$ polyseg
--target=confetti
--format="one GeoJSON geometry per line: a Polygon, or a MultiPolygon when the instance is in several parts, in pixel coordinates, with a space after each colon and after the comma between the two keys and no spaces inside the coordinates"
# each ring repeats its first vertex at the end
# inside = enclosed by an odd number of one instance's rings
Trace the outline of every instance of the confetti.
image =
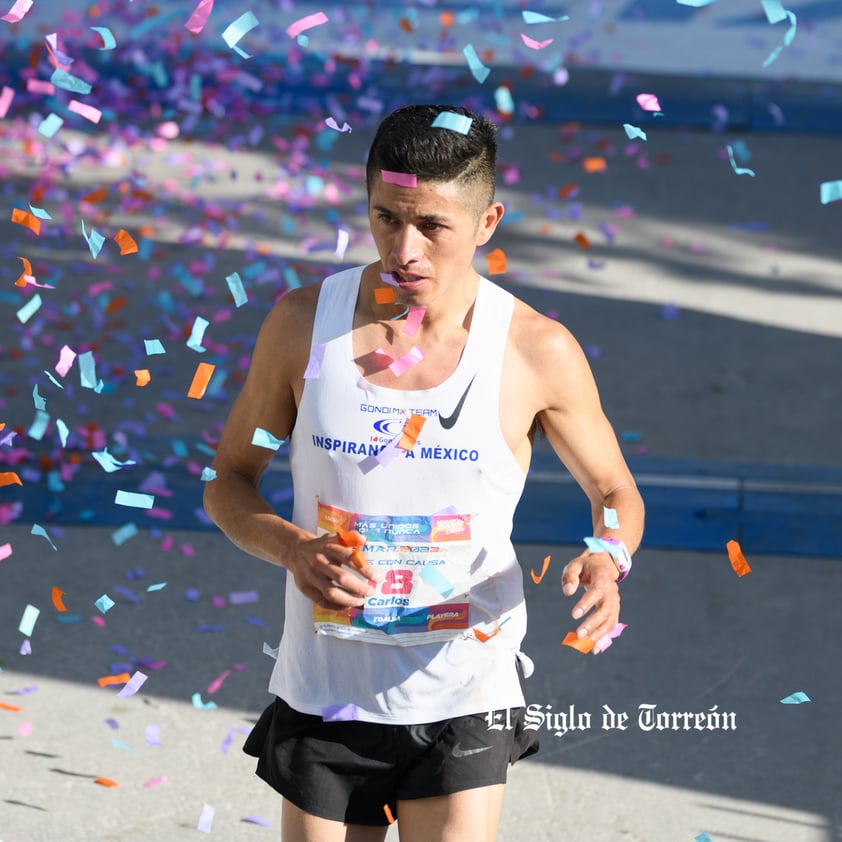
{"type": "Polygon", "coordinates": [[[209,324],[207,320],[199,316],[195,317],[191,332],[191,334],[186,343],[187,347],[203,354],[207,350],[201,344],[203,340],[205,331],[209,324]]]}
{"type": "Polygon", "coordinates": [[[203,397],[216,367],[214,364],[200,362],[198,365],[187,394],[187,398],[200,399],[203,397]]]}
{"type": "Polygon", "coordinates": [[[344,122],[342,127],[340,128],[336,120],[332,117],[328,117],[325,121],[326,125],[330,128],[341,133],[347,132],[350,133],[352,132],[352,127],[346,122],[344,122]]]}
{"type": "Polygon", "coordinates": [[[28,13],[34,4],[34,0],[16,0],[16,1],[8,13],[0,18],[2,20],[11,23],[18,23],[28,13]]]}
{"type": "Polygon", "coordinates": [[[197,35],[201,33],[205,26],[213,9],[214,0],[200,0],[190,17],[185,24],[185,28],[197,35]]]}
{"type": "Polygon", "coordinates": [[[427,308],[423,306],[414,306],[409,308],[409,312],[403,330],[404,335],[415,336],[424,318],[427,308]]]}
{"type": "Polygon", "coordinates": [[[156,724],[152,724],[145,727],[145,739],[147,745],[160,747],[161,744],[160,739],[160,726],[156,724]]]}
{"type": "Polygon", "coordinates": [[[116,46],[116,40],[111,30],[108,27],[92,26],[90,28],[101,36],[104,44],[99,49],[104,51],[113,50],[116,46]]]}
{"type": "Polygon", "coordinates": [[[147,587],[147,592],[156,592],[161,590],[166,587],[167,583],[165,581],[160,583],[152,584],[147,587]]]}
{"type": "Polygon", "coordinates": [[[167,782],[167,777],[163,775],[162,777],[150,779],[143,783],[143,787],[148,788],[162,784],[167,782]]]}
{"type": "MultiPolygon", "coordinates": [[[[413,346],[408,352],[400,358],[392,361],[388,367],[397,378],[407,370],[421,361],[424,357],[423,351],[417,346],[413,346]]],[[[381,353],[386,353],[379,349],[377,350],[381,353]]]]}
{"type": "Polygon", "coordinates": [[[328,21],[328,16],[322,11],[300,18],[286,28],[286,32],[290,38],[296,38],[302,33],[317,26],[322,25],[328,21]]]}
{"type": "Polygon", "coordinates": [[[383,287],[379,288],[375,288],[374,293],[375,302],[378,304],[388,304],[395,303],[397,299],[396,291],[394,287],[383,287]]]}
{"type": "Polygon", "coordinates": [[[141,687],[147,680],[148,676],[140,671],[136,671],[127,683],[119,692],[117,696],[121,698],[127,698],[136,694],[141,687]]]}
{"type": "Polygon", "coordinates": [[[727,542],[726,547],[731,565],[738,577],[741,577],[751,572],[751,568],[744,555],[738,542],[733,540],[727,542]]]}
{"type": "Polygon", "coordinates": [[[618,622],[610,631],[596,642],[594,649],[597,653],[603,652],[612,645],[614,639],[620,636],[627,627],[627,625],[618,622]]]}
{"type": "Polygon", "coordinates": [[[780,700],[781,704],[800,704],[812,701],[804,691],[798,691],[780,700]]]}
{"type": "Polygon", "coordinates": [[[1,561],[11,556],[13,553],[12,545],[9,543],[0,546],[0,561],[1,561]]]}
{"type": "Polygon", "coordinates": [[[222,687],[222,683],[231,674],[231,670],[225,670],[217,676],[208,686],[207,693],[214,693],[222,687]]]}
{"type": "Polygon", "coordinates": [[[694,842],[714,842],[710,836],[707,832],[702,832],[704,833],[699,834],[694,838],[694,842]]]}
{"type": "Polygon", "coordinates": [[[151,380],[151,375],[149,369],[141,369],[133,371],[136,378],[136,386],[141,387],[148,385],[151,380]]]}
{"type": "Polygon", "coordinates": [[[101,613],[106,614],[116,603],[106,594],[104,594],[95,601],[95,604],[101,613]]]}
{"type": "Polygon", "coordinates": [[[160,340],[156,339],[146,339],[144,341],[145,351],[147,356],[161,354],[165,354],[166,352],[160,340]]]}
{"type": "Polygon", "coordinates": [[[547,571],[551,560],[551,556],[549,555],[544,558],[543,562],[543,566],[540,575],[536,575],[534,571],[530,569],[530,573],[533,581],[535,584],[539,584],[542,580],[547,571]]]}
{"type": "Polygon", "coordinates": [[[225,280],[229,290],[234,300],[237,309],[247,303],[248,299],[241,279],[239,273],[235,272],[230,275],[226,276],[225,280]]]}
{"type": "Polygon", "coordinates": [[[203,482],[209,482],[216,479],[216,471],[212,468],[204,467],[206,468],[202,468],[202,476],[198,478],[203,482]]]}
{"type": "Polygon", "coordinates": [[[56,586],[53,586],[51,595],[53,604],[57,611],[62,613],[68,611],[63,601],[63,597],[66,593],[56,586]]]}
{"type": "Polygon", "coordinates": [[[454,585],[434,567],[425,566],[419,575],[422,580],[440,593],[442,597],[446,599],[450,597],[454,590],[454,585]]]}
{"type": "Polygon", "coordinates": [[[535,50],[541,50],[553,43],[555,39],[548,39],[540,42],[533,39],[522,33],[520,33],[521,38],[526,46],[535,50]]]}
{"type": "Polygon", "coordinates": [[[260,24],[253,12],[246,11],[223,31],[222,36],[229,48],[233,49],[242,57],[247,59],[252,57],[236,45],[250,31],[260,24]]]}
{"type": "Polygon", "coordinates": [[[15,208],[12,211],[11,222],[19,224],[30,229],[36,236],[40,235],[41,222],[35,215],[15,208]]]}
{"type": "Polygon", "coordinates": [[[120,255],[126,255],[133,254],[139,251],[137,243],[131,235],[126,231],[122,229],[115,235],[114,239],[120,247],[120,255]]]}
{"type": "Polygon", "coordinates": [[[53,72],[50,81],[56,88],[83,95],[89,94],[92,89],[91,85],[78,77],[72,75],[68,73],[60,68],[56,68],[53,72]]]}
{"type": "Polygon", "coordinates": [[[21,712],[22,708],[18,706],[0,702],[0,710],[5,710],[9,712],[21,712]]]}
{"type": "Polygon", "coordinates": [[[354,721],[359,720],[359,708],[354,704],[345,704],[323,707],[321,712],[323,720],[327,722],[346,721],[354,721]]]}
{"type": "Polygon", "coordinates": [[[422,416],[412,413],[405,424],[398,445],[401,449],[407,451],[412,450],[423,427],[426,419],[422,416]]]}
{"type": "Polygon", "coordinates": [[[604,172],[607,168],[607,160],[603,157],[596,156],[592,157],[588,157],[584,158],[582,164],[585,171],[589,173],[604,172]]]}
{"type": "Polygon", "coordinates": [[[468,61],[469,67],[475,79],[482,85],[490,73],[490,69],[484,65],[477,54],[475,49],[472,44],[468,44],[463,49],[463,53],[468,61]]]}
{"type": "Polygon", "coordinates": [[[698,8],[706,6],[713,4],[717,0],[675,0],[680,5],[688,6],[698,8]]]}
{"type": "Polygon", "coordinates": [[[126,684],[131,679],[131,675],[127,672],[123,672],[123,673],[104,676],[97,679],[97,682],[100,687],[104,687],[119,684],[126,684]]]}
{"type": "Polygon", "coordinates": [[[48,534],[45,529],[38,524],[33,524],[30,534],[37,535],[46,539],[55,552],[57,548],[50,538],[48,534]]]}
{"type": "Polygon", "coordinates": [[[111,779],[103,777],[97,777],[93,782],[104,787],[111,788],[118,787],[119,785],[117,782],[111,779]]]}
{"type": "Polygon", "coordinates": [[[774,24],[786,19],[788,13],[779,0],[762,0],[762,4],[769,23],[774,24]]]}
{"type": "Polygon", "coordinates": [[[14,484],[22,486],[23,484],[20,478],[16,472],[0,472],[0,487],[6,486],[14,484]]]}
{"type": "Polygon", "coordinates": [[[272,450],[277,451],[280,446],[284,444],[285,440],[276,438],[272,433],[260,427],[256,427],[253,433],[251,444],[272,450]]]}
{"type": "Polygon", "coordinates": [[[384,813],[386,817],[387,821],[390,825],[395,823],[395,819],[390,808],[388,804],[384,804],[383,807],[384,813]]]}
{"type": "Polygon", "coordinates": [[[198,692],[192,694],[191,700],[194,707],[201,710],[210,710],[217,709],[217,704],[212,701],[206,703],[202,701],[201,694],[198,692]]]}
{"type": "Polygon", "coordinates": [[[647,135],[643,130],[631,124],[625,123],[623,127],[629,139],[641,139],[645,141],[647,140],[647,135]]]}
{"type": "Polygon", "coordinates": [[[7,86],[3,86],[0,92],[0,119],[5,118],[7,114],[15,95],[15,93],[13,89],[7,86]]]}
{"type": "Polygon", "coordinates": [[[408,188],[417,188],[417,176],[413,174],[400,173],[381,169],[381,178],[384,183],[389,183],[408,188]]]}
{"type": "Polygon", "coordinates": [[[615,509],[606,507],[603,507],[603,521],[606,528],[613,529],[619,529],[620,527],[617,513],[615,509]]]}
{"type": "Polygon", "coordinates": [[[575,632],[568,632],[561,644],[575,649],[580,652],[587,653],[591,651],[596,645],[596,641],[587,636],[579,638],[575,632]]]}
{"type": "Polygon", "coordinates": [[[756,175],[754,171],[748,168],[739,167],[736,162],[734,155],[734,151],[732,145],[727,145],[726,147],[731,165],[734,172],[738,175],[749,175],[753,177],[756,175]]]}
{"type": "Polygon", "coordinates": [[[641,93],[636,96],[636,100],[638,104],[643,110],[651,112],[661,112],[661,107],[658,98],[656,95],[649,93],[641,93]]]}
{"type": "Polygon", "coordinates": [[[105,241],[105,237],[100,234],[94,229],[92,229],[90,235],[88,235],[84,221],[81,222],[83,236],[88,245],[91,254],[94,259],[97,258],[105,241]]]}
{"type": "Polygon", "coordinates": [[[90,453],[107,474],[117,471],[126,466],[131,466],[137,463],[133,460],[128,460],[121,462],[111,455],[106,448],[102,451],[94,451],[90,453]]]}
{"type": "Polygon", "coordinates": [[[432,123],[431,127],[448,129],[464,135],[468,135],[474,119],[454,112],[444,111],[438,114],[432,123]]]}
{"type": "Polygon", "coordinates": [[[823,205],[842,200],[842,180],[822,182],[820,189],[820,198],[823,205]]]}
{"type": "Polygon", "coordinates": [[[155,498],[154,495],[141,493],[130,492],[119,490],[116,493],[114,502],[119,505],[145,509],[151,509],[154,505],[155,498]]]}
{"type": "Polygon", "coordinates": [[[488,275],[501,274],[507,272],[507,260],[505,252],[501,248],[496,248],[486,255],[488,270],[488,275]]]}
{"type": "MultiPolygon", "coordinates": [[[[496,89],[494,94],[496,107],[501,114],[508,115],[512,115],[515,110],[515,104],[510,89],[506,86],[501,86],[496,89]]],[[[508,176],[508,172],[505,174],[508,176]]],[[[508,180],[506,183],[510,183],[508,180]]]]}
{"type": "Polygon", "coordinates": [[[40,614],[40,609],[30,604],[27,604],[22,615],[19,625],[19,631],[26,637],[31,637],[34,626],[40,614]]]}
{"type": "Polygon", "coordinates": [[[524,22],[528,24],[546,23],[569,20],[569,16],[565,15],[557,18],[550,17],[537,12],[523,10],[522,15],[524,22]]]}
{"type": "Polygon", "coordinates": [[[578,232],[574,237],[574,241],[583,249],[589,249],[591,245],[589,238],[582,232],[578,232]]]}
{"type": "Polygon", "coordinates": [[[62,377],[66,376],[74,361],[77,355],[69,346],[65,345],[60,350],[59,361],[54,368],[62,377]]]}

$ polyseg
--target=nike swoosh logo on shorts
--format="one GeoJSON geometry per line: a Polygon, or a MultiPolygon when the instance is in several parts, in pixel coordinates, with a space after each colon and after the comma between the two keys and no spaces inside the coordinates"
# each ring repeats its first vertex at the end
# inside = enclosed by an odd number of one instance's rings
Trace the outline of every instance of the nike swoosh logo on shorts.
{"type": "Polygon", "coordinates": [[[469,391],[474,381],[476,375],[474,375],[465,390],[456,406],[454,412],[448,417],[442,416],[441,414],[437,415],[441,425],[444,429],[451,429],[455,424],[460,414],[469,391]]]}
{"type": "Polygon", "coordinates": [[[460,744],[458,744],[453,748],[452,753],[453,757],[459,758],[468,756],[483,752],[492,748],[492,746],[484,746],[477,748],[465,750],[460,748],[460,744]]]}

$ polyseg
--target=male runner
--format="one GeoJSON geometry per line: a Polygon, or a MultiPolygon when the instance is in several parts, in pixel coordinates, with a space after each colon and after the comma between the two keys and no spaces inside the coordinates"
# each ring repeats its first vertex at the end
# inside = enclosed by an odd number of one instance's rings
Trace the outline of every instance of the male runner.
{"type": "Polygon", "coordinates": [[[284,631],[269,688],[277,696],[246,741],[245,751],[258,757],[258,774],[283,795],[282,831],[284,842],[380,842],[393,815],[403,842],[491,842],[496,835],[507,765],[535,749],[522,727],[524,701],[519,651],[526,624],[521,572],[510,541],[513,511],[524,486],[535,431],[539,427],[592,503],[594,536],[615,541],[582,553],[565,566],[561,587],[567,597],[585,588],[572,610],[579,636],[600,640],[619,622],[619,586],[642,535],[643,504],[605,416],[584,354],[568,331],[478,275],[471,265],[477,248],[489,241],[505,210],[494,198],[496,145],[494,124],[465,108],[409,105],[382,121],[370,150],[367,169],[370,226],[380,259],[286,294],[268,315],[259,333],[246,383],[232,408],[213,464],[218,477],[205,485],[205,509],[237,547],[287,570],[284,631]],[[265,432],[289,441],[295,498],[292,521],[279,518],[257,488],[273,452],[251,442],[265,432]],[[507,710],[515,728],[490,731],[487,713],[507,710]],[[604,523],[605,507],[616,511],[619,528],[604,523]]]}

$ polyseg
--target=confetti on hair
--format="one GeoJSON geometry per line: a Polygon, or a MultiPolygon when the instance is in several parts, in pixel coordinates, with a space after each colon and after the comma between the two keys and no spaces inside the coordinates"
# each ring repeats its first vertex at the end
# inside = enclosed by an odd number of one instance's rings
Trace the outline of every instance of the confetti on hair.
{"type": "Polygon", "coordinates": [[[731,565],[738,577],[741,577],[751,572],[751,568],[744,555],[738,542],[734,540],[727,541],[726,547],[731,565]]]}
{"type": "Polygon", "coordinates": [[[454,112],[446,111],[442,111],[436,116],[430,127],[448,129],[464,135],[468,135],[474,119],[454,112]]]}
{"type": "Polygon", "coordinates": [[[416,174],[410,174],[397,172],[381,169],[381,178],[384,183],[389,183],[408,188],[416,188],[418,183],[416,174]]]}

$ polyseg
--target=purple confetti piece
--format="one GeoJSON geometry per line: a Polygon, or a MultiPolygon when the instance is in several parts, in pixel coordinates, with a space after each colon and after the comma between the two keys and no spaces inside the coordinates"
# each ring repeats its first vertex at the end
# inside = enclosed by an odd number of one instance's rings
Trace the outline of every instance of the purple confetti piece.
{"type": "Polygon", "coordinates": [[[104,720],[109,726],[112,730],[119,730],[120,727],[118,722],[112,718],[108,718],[104,720]]]}
{"type": "Polygon", "coordinates": [[[210,833],[211,831],[215,811],[212,805],[204,804],[197,826],[197,830],[206,833],[210,833]]]}
{"type": "Polygon", "coordinates": [[[121,689],[117,695],[121,698],[127,698],[132,696],[137,693],[140,688],[146,681],[148,676],[139,671],[136,671],[127,684],[121,689]]]}
{"type": "Polygon", "coordinates": [[[354,704],[328,706],[322,708],[322,717],[325,722],[359,720],[359,708],[354,704]]]}
{"type": "Polygon", "coordinates": [[[147,745],[154,746],[160,746],[160,726],[157,724],[152,724],[145,727],[145,737],[147,745]]]}
{"type": "Polygon", "coordinates": [[[243,592],[231,592],[229,595],[229,600],[230,604],[235,605],[251,603],[254,603],[258,601],[258,595],[257,591],[245,591],[243,592]]]}
{"type": "Polygon", "coordinates": [[[22,643],[20,649],[20,655],[31,655],[32,651],[30,640],[27,637],[22,643]]]}
{"type": "Polygon", "coordinates": [[[326,343],[314,343],[311,348],[311,351],[307,366],[303,375],[303,379],[317,379],[319,376],[326,348],[326,343]]]}
{"type": "Polygon", "coordinates": [[[243,822],[251,823],[259,825],[265,827],[271,827],[271,821],[255,816],[250,816],[242,819],[243,822]]]}

